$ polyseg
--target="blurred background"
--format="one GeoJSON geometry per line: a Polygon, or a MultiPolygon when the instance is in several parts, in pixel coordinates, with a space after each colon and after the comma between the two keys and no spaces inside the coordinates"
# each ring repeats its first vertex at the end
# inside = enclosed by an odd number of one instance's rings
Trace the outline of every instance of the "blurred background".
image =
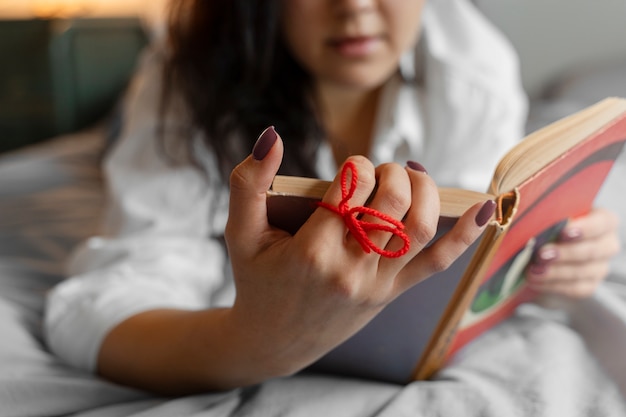
{"type": "MultiPolygon", "coordinates": [[[[94,123],[113,107],[133,68],[138,53],[161,26],[165,0],[0,0],[0,153],[57,135],[74,131],[94,123]]],[[[477,5],[509,38],[520,54],[524,85],[533,103],[529,128],[535,128],[574,109],[575,105],[556,108],[545,101],[568,93],[575,87],[587,104],[609,95],[626,95],[626,0],[473,0],[477,5]]]]}
{"type": "Polygon", "coordinates": [[[162,11],[163,0],[43,0],[0,0],[0,18],[5,19],[26,19],[35,17],[46,18],[96,17],[135,16],[154,18],[162,11]]]}
{"type": "Polygon", "coordinates": [[[0,153],[9,151],[53,137],[82,129],[99,121],[115,106],[134,68],[137,56],[153,34],[159,30],[165,1],[159,0],[0,0],[0,153]]]}
{"type": "Polygon", "coordinates": [[[626,59],[626,0],[476,0],[475,2],[482,10],[511,40],[522,58],[522,73],[525,86],[532,98],[540,95],[546,86],[564,75],[576,70],[591,70],[607,62],[613,62],[626,59]]]}

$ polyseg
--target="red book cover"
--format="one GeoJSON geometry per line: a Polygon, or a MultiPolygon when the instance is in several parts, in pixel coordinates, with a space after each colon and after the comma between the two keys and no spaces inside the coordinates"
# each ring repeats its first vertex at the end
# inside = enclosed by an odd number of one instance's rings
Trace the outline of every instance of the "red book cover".
{"type": "Polygon", "coordinates": [[[568,219],[585,214],[591,209],[596,195],[609,172],[626,139],[626,118],[622,118],[598,132],[528,179],[518,187],[518,206],[506,235],[492,259],[484,280],[461,323],[448,352],[448,357],[478,335],[510,316],[519,304],[531,300],[535,294],[525,284],[523,278],[525,269],[537,248],[548,241],[555,240],[568,219]]]}

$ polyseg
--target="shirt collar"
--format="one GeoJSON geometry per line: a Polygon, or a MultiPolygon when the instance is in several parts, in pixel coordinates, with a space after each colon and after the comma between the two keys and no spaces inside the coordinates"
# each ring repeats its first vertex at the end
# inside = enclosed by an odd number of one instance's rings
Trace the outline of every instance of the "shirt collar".
{"type": "MultiPolygon", "coordinates": [[[[418,159],[423,152],[423,124],[420,100],[420,91],[414,83],[405,81],[398,72],[387,82],[383,88],[374,126],[372,148],[369,158],[375,166],[388,162],[394,162],[405,164],[408,159],[418,159]]],[[[332,179],[337,172],[332,151],[328,143],[324,142],[319,147],[316,167],[319,177],[326,179],[332,179]]]]}
{"type": "Polygon", "coordinates": [[[416,84],[405,81],[398,72],[388,81],[383,90],[376,120],[373,140],[372,151],[370,157],[375,165],[393,161],[404,165],[408,158],[417,158],[423,152],[423,121],[420,100],[420,89],[416,84]]]}

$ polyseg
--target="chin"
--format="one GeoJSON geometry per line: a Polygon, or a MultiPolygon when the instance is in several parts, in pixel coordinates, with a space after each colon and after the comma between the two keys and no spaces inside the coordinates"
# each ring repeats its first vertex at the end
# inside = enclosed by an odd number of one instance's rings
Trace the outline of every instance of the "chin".
{"type": "Polygon", "coordinates": [[[334,78],[333,83],[338,86],[348,89],[361,90],[371,90],[379,88],[384,85],[395,72],[396,71],[389,71],[377,74],[373,74],[370,72],[359,71],[359,72],[354,71],[344,73],[334,78]]]}

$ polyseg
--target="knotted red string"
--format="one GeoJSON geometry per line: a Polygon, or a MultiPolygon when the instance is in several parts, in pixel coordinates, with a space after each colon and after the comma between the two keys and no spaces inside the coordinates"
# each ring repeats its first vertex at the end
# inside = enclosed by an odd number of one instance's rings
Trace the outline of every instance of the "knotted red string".
{"type": "Polygon", "coordinates": [[[403,223],[385,214],[371,208],[363,206],[349,207],[348,201],[352,198],[356,189],[358,176],[355,165],[351,162],[346,162],[343,167],[341,174],[341,181],[342,199],[337,207],[324,202],[319,202],[318,205],[334,212],[341,216],[349,230],[360,244],[364,252],[369,253],[373,251],[383,256],[393,258],[400,257],[408,252],[410,245],[409,237],[403,231],[404,227],[403,223]],[[404,246],[400,249],[396,251],[391,251],[380,248],[368,237],[367,232],[371,230],[387,231],[400,238],[404,241],[404,246]],[[368,214],[384,221],[386,223],[377,223],[361,220],[360,217],[365,214],[368,214]],[[350,174],[351,181],[349,190],[347,183],[348,174],[350,174]]]}

